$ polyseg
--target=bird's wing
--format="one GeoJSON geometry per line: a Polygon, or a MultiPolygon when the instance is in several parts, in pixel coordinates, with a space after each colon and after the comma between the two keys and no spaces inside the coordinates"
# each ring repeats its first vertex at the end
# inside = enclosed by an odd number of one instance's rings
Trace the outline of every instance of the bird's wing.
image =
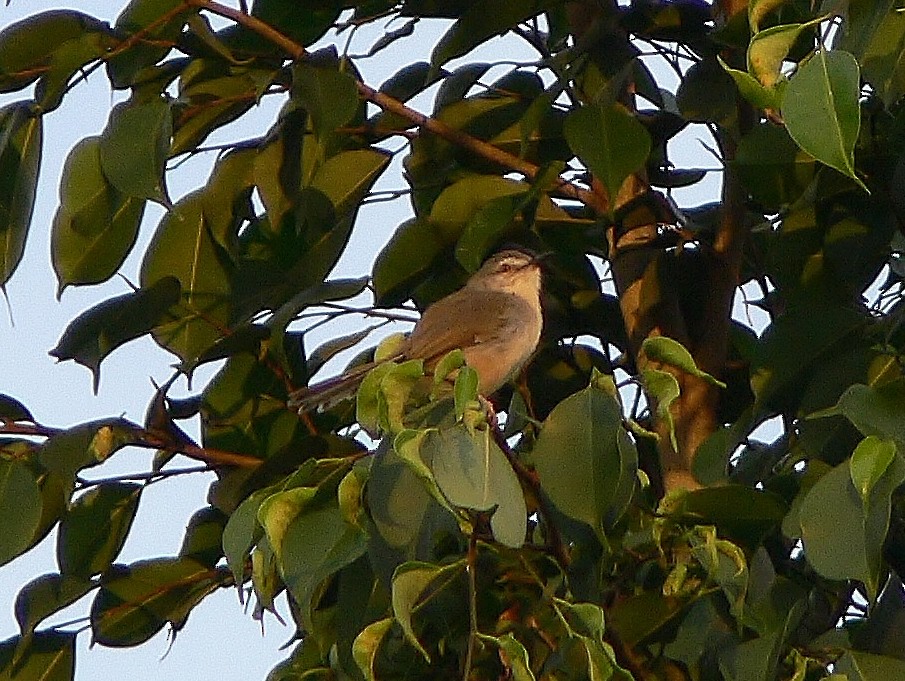
{"type": "Polygon", "coordinates": [[[442,299],[427,308],[411,335],[405,353],[407,357],[422,358],[428,363],[438,360],[453,349],[469,347],[493,339],[481,327],[499,328],[499,323],[490,324],[490,320],[501,320],[511,314],[514,301],[512,294],[484,290],[472,291],[466,287],[455,294],[442,299]]]}

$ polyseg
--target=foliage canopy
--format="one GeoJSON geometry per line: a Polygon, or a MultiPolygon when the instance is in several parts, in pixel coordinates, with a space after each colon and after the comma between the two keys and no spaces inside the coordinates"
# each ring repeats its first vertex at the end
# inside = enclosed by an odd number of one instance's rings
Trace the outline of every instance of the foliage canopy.
{"type": "MultiPolygon", "coordinates": [[[[697,0],[297,1],[131,0],[112,25],[73,9],[44,12],[0,31],[0,92],[23,95],[0,109],[0,285],[15,274],[29,231],[42,152],[42,123],[98,68],[120,94],[102,133],[79,141],[67,158],[51,235],[58,290],[109,281],[134,247],[148,201],[167,208],[143,256],[138,285],[74,318],[51,353],[98,372],[113,350],[147,333],[179,360],[175,379],[218,361],[217,375],[191,399],[171,399],[168,382],[152,395],[143,425],[114,417],[61,430],[39,423],[13,395],[0,396],[0,565],[27,551],[56,527],[59,572],[24,584],[15,603],[21,635],[0,644],[0,679],[73,678],[76,632],[41,625],[48,616],[90,594],[90,636],[102,646],[138,646],[164,627],[183,628],[193,608],[216,588],[239,587],[262,617],[287,592],[299,643],[269,679],[681,679],[742,681],[905,678],[905,377],[902,373],[905,215],[905,14],[900,0],[697,0]],[[512,242],[553,254],[545,288],[545,337],[521,384],[494,397],[504,430],[488,423],[468,368],[422,392],[418,363],[382,364],[365,382],[357,400],[299,416],[286,400],[331,358],[363,342],[370,328],[309,348],[310,319],[335,319],[371,284],[376,319],[410,299],[420,308],[461,285],[491,251],[512,242]],[[202,461],[218,472],[209,503],[190,518],[180,555],[117,564],[145,486],[173,474],[177,454],[202,461]],[[373,187],[400,155],[412,213],[378,254],[371,279],[330,279],[373,187]],[[355,63],[417,33],[419,23],[443,18],[448,29],[423,62],[413,59],[377,88],[363,81],[355,63]],[[674,142],[689,128],[708,136],[723,181],[719,200],[689,205],[672,197],[714,171],[673,163],[674,142]],[[81,473],[131,446],[159,450],[145,483],[86,480],[81,473]],[[283,103],[269,130],[227,145],[204,146],[267,97],[283,103]],[[174,201],[166,180],[175,163],[201,153],[217,153],[212,173],[196,190],[174,201]],[[532,63],[477,63],[468,55],[503,33],[528,43],[538,56],[532,63]],[[369,24],[387,26],[367,56],[308,46],[369,24]],[[731,312],[742,291],[770,320],[763,331],[731,312]],[[768,444],[751,433],[774,416],[782,433],[768,444]],[[427,90],[434,100],[428,116],[404,104],[427,90]],[[197,443],[177,423],[193,418],[201,425],[197,443]]],[[[455,353],[443,367],[461,369],[455,353]]]]}

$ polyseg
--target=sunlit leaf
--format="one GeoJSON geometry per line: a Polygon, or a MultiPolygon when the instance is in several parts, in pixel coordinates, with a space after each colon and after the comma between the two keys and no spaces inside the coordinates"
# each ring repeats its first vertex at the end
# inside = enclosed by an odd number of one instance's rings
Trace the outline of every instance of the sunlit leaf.
{"type": "Polygon", "coordinates": [[[799,146],[818,160],[851,178],[861,187],[866,188],[855,173],[853,155],[860,128],[860,108],[859,104],[860,82],[858,62],[847,52],[819,50],[814,57],[800,67],[785,90],[782,106],[782,115],[789,133],[799,146]]]}

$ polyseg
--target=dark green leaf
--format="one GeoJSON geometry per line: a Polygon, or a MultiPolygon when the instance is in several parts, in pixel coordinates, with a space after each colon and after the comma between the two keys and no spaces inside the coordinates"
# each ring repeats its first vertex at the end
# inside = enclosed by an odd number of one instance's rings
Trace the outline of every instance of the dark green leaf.
{"type": "Polygon", "coordinates": [[[726,73],[715,59],[699,61],[686,71],[676,94],[676,104],[685,119],[696,122],[712,122],[724,124],[732,120],[736,112],[736,87],[730,75],[726,73]]]}
{"type": "Polygon", "coordinates": [[[76,601],[97,586],[91,581],[77,576],[54,574],[45,574],[24,585],[16,597],[15,607],[16,619],[23,635],[30,635],[39,623],[52,614],[58,612],[76,601]]]}
{"type": "Polygon", "coordinates": [[[822,575],[830,579],[856,579],[864,582],[871,599],[875,598],[879,587],[882,550],[890,520],[891,498],[893,492],[905,479],[905,461],[897,455],[893,462],[874,486],[867,500],[863,500],[853,485],[848,463],[841,464],[822,477],[807,493],[799,509],[799,520],[805,554],[809,562],[822,575]]]}
{"type": "Polygon", "coordinates": [[[180,294],[180,283],[175,277],[167,276],[153,282],[146,288],[107,300],[81,314],[68,325],[57,345],[49,354],[60,360],[73,360],[89,368],[94,376],[94,387],[96,392],[100,377],[99,370],[102,360],[118,347],[155,329],[161,322],[168,309],[178,302],[180,294]]]}
{"type": "Polygon", "coordinates": [[[271,502],[266,508],[263,504],[258,514],[271,540],[278,539],[280,548],[277,552],[284,581],[301,606],[303,622],[310,622],[310,609],[314,607],[312,597],[321,582],[362,555],[366,548],[366,538],[360,529],[346,524],[337,504],[310,503],[308,493],[297,491],[309,488],[298,488],[282,493],[291,496],[283,498],[279,504],[271,502]],[[286,522],[285,531],[275,532],[276,524],[286,522]]]}
{"type": "Polygon", "coordinates": [[[100,150],[100,160],[103,172],[113,187],[127,196],[142,199],[150,199],[166,205],[170,204],[164,180],[165,163],[169,153],[172,133],[171,104],[161,96],[148,100],[132,100],[116,105],[111,112],[107,126],[101,137],[100,150]]]}
{"type": "Polygon", "coordinates": [[[0,418],[10,421],[35,421],[29,410],[18,400],[10,396],[4,394],[0,394],[0,418]]]}
{"type": "Polygon", "coordinates": [[[231,292],[229,269],[212,237],[203,213],[203,193],[195,192],[182,199],[162,219],[146,252],[141,269],[142,286],[148,286],[168,277],[175,277],[181,283],[181,301],[169,311],[169,319],[155,329],[154,336],[158,343],[188,362],[212,345],[229,325],[229,296],[231,292]]]}
{"type": "Polygon", "coordinates": [[[813,179],[815,171],[815,161],[810,155],[802,151],[793,141],[784,128],[765,123],[755,127],[743,136],[739,144],[732,167],[737,173],[754,200],[762,203],[770,209],[777,209],[791,204],[800,197],[813,179]]]}
{"type": "Polygon", "coordinates": [[[222,539],[223,551],[237,586],[241,586],[245,579],[246,562],[254,545],[262,535],[263,531],[257,519],[258,511],[262,501],[271,493],[267,490],[261,490],[252,494],[240,504],[230,516],[223,530],[222,539]]]}
{"type": "Polygon", "coordinates": [[[4,681],[73,681],[75,674],[75,661],[76,633],[54,632],[37,633],[27,643],[26,647],[21,649],[22,639],[16,637],[0,643],[0,678],[4,681]]]}
{"type": "Polygon", "coordinates": [[[108,26],[98,22],[76,38],[70,39],[57,46],[49,60],[47,71],[42,75],[35,88],[36,101],[44,113],[57,109],[76,75],[80,75],[87,65],[100,59],[117,44],[108,26]]]}
{"type": "Polygon", "coordinates": [[[137,80],[137,76],[143,69],[156,63],[170,52],[171,48],[165,43],[174,41],[178,38],[190,14],[198,12],[196,8],[187,5],[181,0],[131,0],[117,19],[115,23],[116,30],[128,35],[140,33],[150,40],[138,41],[127,50],[113,56],[107,60],[107,69],[111,84],[116,88],[127,88],[137,80]],[[163,44],[153,44],[160,40],[163,44]]]}
{"type": "Polygon", "coordinates": [[[76,40],[95,32],[108,30],[103,22],[86,14],[72,10],[52,10],[33,15],[21,21],[9,25],[0,32],[0,92],[10,92],[24,88],[45,73],[44,69],[52,64],[55,53],[69,41],[76,40]]]}
{"type": "Polygon", "coordinates": [[[51,239],[51,255],[58,282],[58,294],[69,284],[94,284],[107,280],[116,272],[135,243],[144,209],[144,201],[125,195],[113,187],[102,172],[100,157],[100,137],[88,137],[77,143],[70,153],[64,166],[59,207],[52,226],[51,239]]]}
{"type": "Polygon", "coordinates": [[[42,118],[32,113],[30,103],[19,102],[0,108],[0,288],[6,283],[21,260],[33,211],[41,157],[43,129],[42,118]]]}
{"type": "Polygon", "coordinates": [[[905,673],[905,661],[893,658],[860,651],[849,650],[836,662],[836,668],[839,673],[845,676],[846,681],[885,681],[898,678],[902,678],[905,673]]]}
{"type": "Polygon", "coordinates": [[[470,6],[447,31],[434,48],[431,59],[431,63],[434,69],[438,69],[451,60],[465,54],[492,36],[505,33],[520,22],[530,18],[543,11],[545,3],[541,2],[520,0],[502,0],[493,4],[477,3],[470,6]]]}
{"type": "Polygon", "coordinates": [[[61,522],[57,545],[57,561],[63,574],[87,577],[103,572],[109,567],[119,553],[126,539],[136,512],[143,486],[132,483],[105,483],[94,487],[77,498],[61,522]]]}
{"type": "Polygon", "coordinates": [[[589,524],[597,533],[617,520],[624,510],[624,498],[619,505],[614,503],[623,484],[633,487],[636,474],[637,457],[624,430],[621,408],[615,397],[615,387],[604,387],[596,383],[560,402],[545,420],[532,455],[543,489],[561,512],[589,524]],[[569,465],[564,467],[562,460],[563,455],[568,455],[569,465]]]}
{"type": "MultiPolygon", "coordinates": [[[[195,513],[189,521],[179,555],[193,558],[212,567],[216,565],[224,554],[222,534],[229,518],[220,510],[210,506],[201,509],[195,513]]],[[[241,584],[241,579],[236,581],[241,584]]]]}
{"type": "Polygon", "coordinates": [[[293,68],[293,95],[297,97],[310,115],[315,135],[323,139],[348,122],[354,115],[360,104],[355,79],[349,74],[334,68],[316,67],[303,60],[293,68]]]}
{"type": "Polygon", "coordinates": [[[855,173],[853,155],[860,128],[860,83],[858,63],[851,54],[838,51],[819,50],[813,58],[801,66],[786,88],[783,100],[782,113],[787,130],[798,145],[818,160],[853,179],[860,187],[865,187],[855,173]]]}
{"type": "Polygon", "coordinates": [[[612,204],[624,180],[644,165],[651,148],[651,138],[644,126],[630,113],[618,105],[587,105],[573,111],[566,119],[564,126],[565,137],[573,151],[606,188],[612,204]]]}
{"type": "Polygon", "coordinates": [[[392,604],[394,616],[399,623],[407,640],[422,654],[428,664],[430,664],[430,656],[418,640],[412,625],[412,617],[423,596],[431,585],[439,581],[447,581],[466,568],[462,560],[448,565],[442,566],[425,563],[410,562],[400,565],[394,573],[392,583],[392,604]]]}
{"type": "MultiPolygon", "coordinates": [[[[887,107],[892,107],[905,93],[905,14],[901,10],[888,13],[879,24],[875,33],[860,61],[864,79],[873,86],[887,107]]],[[[876,3],[880,5],[889,3],[876,3]]]]}
{"type": "Polygon", "coordinates": [[[136,439],[139,427],[124,419],[108,419],[82,424],[51,436],[44,444],[39,455],[39,461],[45,469],[59,474],[63,480],[72,481],[78,471],[104,462],[114,453],[136,439]]]}
{"type": "Polygon", "coordinates": [[[725,485],[718,487],[714,487],[696,490],[676,499],[664,512],[676,514],[698,524],[707,524],[716,525],[721,532],[735,541],[751,546],[756,546],[766,534],[779,525],[788,510],[782,499],[773,494],[737,485],[725,485]]]}
{"type": "Polygon", "coordinates": [[[411,293],[410,286],[428,270],[434,260],[449,243],[439,226],[426,219],[413,218],[399,225],[390,240],[378,255],[374,265],[373,282],[377,304],[385,306],[397,305],[409,297],[411,293]]]}
{"type": "Polygon", "coordinates": [[[315,3],[317,6],[300,5],[292,0],[258,0],[253,4],[252,15],[303,46],[309,46],[323,36],[325,32],[331,28],[341,14],[340,3],[327,2],[315,3]]]}
{"type": "Polygon", "coordinates": [[[91,627],[94,642],[111,647],[124,647],[137,645],[149,639],[168,623],[177,631],[182,628],[190,612],[201,600],[218,587],[218,575],[216,571],[190,558],[162,558],[136,563],[126,567],[118,567],[106,575],[91,608],[91,627]]]}
{"type": "Polygon", "coordinates": [[[0,533],[0,565],[5,564],[23,552],[32,545],[41,520],[42,500],[37,480],[31,470],[22,462],[0,458],[0,518],[4,519],[4,531],[0,533]]]}

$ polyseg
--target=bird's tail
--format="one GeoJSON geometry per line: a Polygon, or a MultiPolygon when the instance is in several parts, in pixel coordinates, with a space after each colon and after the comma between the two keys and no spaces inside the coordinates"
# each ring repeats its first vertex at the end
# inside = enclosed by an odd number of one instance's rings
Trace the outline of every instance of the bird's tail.
{"type": "Polygon", "coordinates": [[[368,362],[352,368],[340,375],[297,390],[289,395],[288,406],[297,409],[300,414],[316,410],[325,411],[347,399],[352,399],[365,376],[378,364],[374,362],[368,362]]]}

